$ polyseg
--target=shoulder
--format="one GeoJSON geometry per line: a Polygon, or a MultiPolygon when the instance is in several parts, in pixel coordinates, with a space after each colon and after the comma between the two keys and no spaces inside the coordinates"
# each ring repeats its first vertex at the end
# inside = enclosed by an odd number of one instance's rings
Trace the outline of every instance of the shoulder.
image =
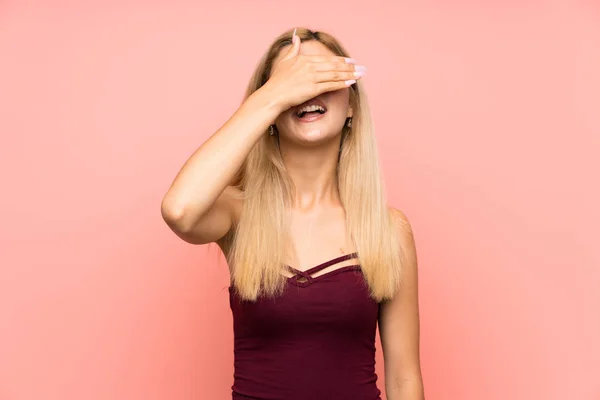
{"type": "Polygon", "coordinates": [[[223,199],[227,204],[233,216],[234,222],[238,219],[241,212],[242,207],[243,203],[243,191],[235,186],[227,186],[221,195],[223,199]]]}
{"type": "Polygon", "coordinates": [[[389,206],[389,212],[391,217],[393,221],[399,229],[402,235],[412,235],[412,228],[407,216],[404,212],[398,209],[389,206]]]}
{"type": "Polygon", "coordinates": [[[390,207],[390,215],[392,220],[395,224],[398,230],[398,238],[400,246],[403,251],[405,257],[411,258],[415,258],[416,254],[414,237],[413,230],[408,218],[404,212],[396,208],[390,207]]]}
{"type": "Polygon", "coordinates": [[[218,201],[225,207],[231,219],[231,225],[228,233],[216,242],[225,254],[229,252],[233,239],[235,228],[242,212],[243,202],[243,191],[235,186],[227,186],[220,196],[218,201]]]}

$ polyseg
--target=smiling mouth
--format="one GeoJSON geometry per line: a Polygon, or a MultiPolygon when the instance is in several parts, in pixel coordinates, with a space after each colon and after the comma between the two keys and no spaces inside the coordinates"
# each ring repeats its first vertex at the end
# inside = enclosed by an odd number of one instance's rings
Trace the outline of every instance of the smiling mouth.
{"type": "Polygon", "coordinates": [[[314,105],[310,105],[302,107],[296,111],[296,117],[297,117],[301,119],[314,117],[325,114],[327,111],[325,107],[319,105],[313,104],[314,105]]]}

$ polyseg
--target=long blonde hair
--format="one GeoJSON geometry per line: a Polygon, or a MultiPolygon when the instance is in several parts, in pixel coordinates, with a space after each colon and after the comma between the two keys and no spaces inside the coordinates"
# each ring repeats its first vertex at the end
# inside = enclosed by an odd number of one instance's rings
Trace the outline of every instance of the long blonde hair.
{"type": "MultiPolygon", "coordinates": [[[[391,299],[400,285],[402,261],[398,225],[388,209],[368,102],[359,81],[350,87],[350,105],[353,111],[351,128],[345,126],[342,132],[342,141],[337,173],[340,198],[345,211],[348,236],[355,246],[359,256],[359,262],[372,297],[378,301],[391,299]]],[[[277,136],[271,136],[266,131],[250,152],[235,182],[243,194],[243,206],[240,218],[233,232],[233,239],[227,259],[231,269],[232,285],[242,299],[255,300],[260,296],[272,296],[282,292],[286,279],[282,272],[288,244],[288,223],[294,191],[294,185],[285,168],[279,148],[277,136]]],[[[270,75],[273,63],[282,48],[291,44],[292,30],[277,37],[260,61],[252,77],[246,92],[245,99],[266,83],[270,75]]],[[[302,41],[313,40],[320,42],[338,56],[349,57],[346,51],[330,34],[297,28],[297,34],[302,41]]]]}

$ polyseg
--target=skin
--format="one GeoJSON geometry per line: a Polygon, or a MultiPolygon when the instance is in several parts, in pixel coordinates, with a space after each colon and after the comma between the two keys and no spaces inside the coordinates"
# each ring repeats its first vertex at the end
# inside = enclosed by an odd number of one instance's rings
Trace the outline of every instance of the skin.
{"type": "MultiPolygon", "coordinates": [[[[347,117],[353,116],[349,103],[349,88],[339,82],[354,78],[354,66],[343,63],[323,45],[313,40],[300,44],[297,39],[292,47],[282,50],[275,61],[269,82],[248,99],[223,127],[212,136],[193,154],[180,171],[163,200],[161,211],[164,219],[174,232],[187,242],[197,244],[216,242],[227,253],[230,245],[226,235],[240,215],[242,204],[236,197],[236,189],[228,185],[255,142],[274,121],[277,128],[283,161],[297,189],[292,209],[290,233],[298,258],[287,260],[287,264],[303,271],[327,260],[355,251],[350,243],[345,242],[345,214],[336,185],[336,167],[342,129],[347,117]],[[316,96],[325,103],[328,110],[322,119],[311,123],[301,123],[296,119],[293,107],[316,96]],[[304,57],[317,63],[305,65],[299,62],[304,57]],[[332,69],[336,72],[310,73],[319,69],[332,69]],[[310,74],[314,75],[314,81],[305,81],[310,74]],[[324,90],[325,85],[332,88],[337,90],[324,90]]],[[[382,304],[379,322],[379,327],[385,363],[385,392],[388,400],[424,400],[419,351],[419,318],[417,264],[415,245],[409,222],[402,212],[395,210],[394,215],[401,234],[401,246],[405,253],[403,286],[392,300],[382,304]]],[[[319,271],[319,275],[352,263],[354,259],[319,271]]]]}
{"type": "Polygon", "coordinates": [[[418,298],[418,274],[416,250],[413,234],[407,217],[400,210],[395,210],[394,214],[401,233],[400,244],[404,252],[404,258],[403,283],[401,288],[393,299],[382,304],[380,309],[379,326],[380,337],[384,356],[385,376],[385,387],[388,400],[424,400],[423,380],[420,365],[420,324],[418,298]]]}
{"type": "MultiPolygon", "coordinates": [[[[347,118],[352,116],[352,111],[349,105],[349,88],[325,93],[316,96],[327,106],[327,113],[320,120],[310,123],[298,122],[293,108],[282,113],[275,121],[279,135],[280,147],[283,160],[297,190],[291,221],[291,238],[300,258],[289,260],[288,264],[304,270],[345,253],[354,251],[350,244],[344,242],[345,236],[345,214],[337,189],[336,168],[341,139],[341,130],[347,118]]],[[[328,56],[333,54],[323,45],[315,40],[301,44],[300,55],[328,56]]],[[[273,68],[275,74],[285,55],[284,49],[275,60],[273,68]]],[[[320,274],[339,267],[352,264],[352,259],[323,270],[320,274]]]]}

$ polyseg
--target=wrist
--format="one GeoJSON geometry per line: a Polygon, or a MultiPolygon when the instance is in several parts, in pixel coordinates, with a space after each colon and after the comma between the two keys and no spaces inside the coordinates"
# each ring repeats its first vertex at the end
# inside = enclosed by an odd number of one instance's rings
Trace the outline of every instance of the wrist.
{"type": "Polygon", "coordinates": [[[284,106],[282,102],[277,95],[270,90],[268,86],[263,86],[254,92],[250,97],[253,103],[260,109],[268,113],[273,121],[285,110],[284,106]]]}

